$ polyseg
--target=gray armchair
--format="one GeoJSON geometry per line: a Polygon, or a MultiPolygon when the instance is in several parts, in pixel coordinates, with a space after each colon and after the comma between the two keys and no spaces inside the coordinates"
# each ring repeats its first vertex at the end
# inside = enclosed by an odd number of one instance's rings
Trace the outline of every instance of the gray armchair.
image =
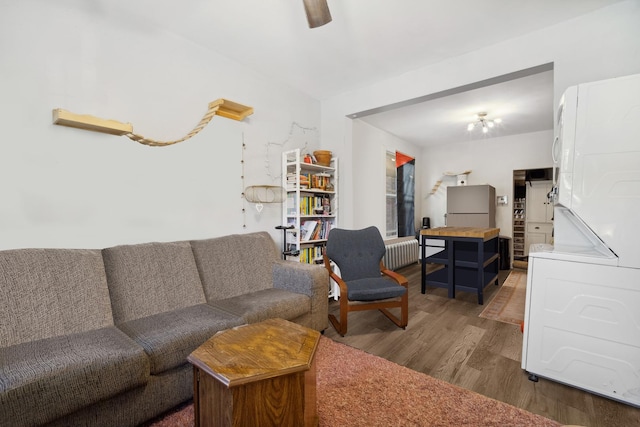
{"type": "Polygon", "coordinates": [[[343,336],[347,333],[347,318],[349,312],[375,309],[379,310],[398,326],[404,329],[408,323],[408,282],[405,277],[385,268],[382,259],[386,251],[384,243],[379,231],[376,227],[372,226],[361,230],[332,229],[329,235],[324,256],[324,263],[331,277],[338,285],[340,289],[340,319],[329,313],[330,322],[339,334],[343,336]],[[340,271],[340,276],[334,272],[331,264],[332,260],[337,265],[340,271]],[[399,308],[400,313],[399,317],[388,310],[392,308],[399,308]]]}

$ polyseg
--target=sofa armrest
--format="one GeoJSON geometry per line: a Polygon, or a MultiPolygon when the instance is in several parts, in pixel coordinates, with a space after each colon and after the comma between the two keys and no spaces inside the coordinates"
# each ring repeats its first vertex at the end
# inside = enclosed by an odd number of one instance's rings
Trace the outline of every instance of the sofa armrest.
{"type": "Polygon", "coordinates": [[[310,297],[311,301],[311,328],[322,331],[327,328],[328,309],[329,275],[324,266],[307,264],[294,261],[280,260],[274,263],[273,270],[273,279],[274,287],[292,292],[304,294],[310,297]]]}
{"type": "Polygon", "coordinates": [[[273,272],[273,279],[274,287],[286,290],[293,292],[300,293],[313,297],[318,293],[323,294],[328,298],[329,280],[328,274],[325,268],[319,265],[306,264],[295,261],[288,261],[280,260],[274,263],[273,272]]]}

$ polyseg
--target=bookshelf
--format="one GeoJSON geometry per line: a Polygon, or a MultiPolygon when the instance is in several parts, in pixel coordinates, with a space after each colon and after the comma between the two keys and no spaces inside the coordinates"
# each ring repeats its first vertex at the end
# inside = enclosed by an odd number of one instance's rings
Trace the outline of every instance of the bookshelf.
{"type": "Polygon", "coordinates": [[[323,253],[329,231],[338,225],[338,196],[337,192],[338,174],[337,159],[333,157],[329,166],[325,166],[314,163],[306,163],[299,149],[282,152],[282,185],[286,190],[287,196],[283,212],[283,225],[289,226],[285,234],[284,253],[286,257],[296,258],[301,262],[321,264],[323,260],[323,253]]]}

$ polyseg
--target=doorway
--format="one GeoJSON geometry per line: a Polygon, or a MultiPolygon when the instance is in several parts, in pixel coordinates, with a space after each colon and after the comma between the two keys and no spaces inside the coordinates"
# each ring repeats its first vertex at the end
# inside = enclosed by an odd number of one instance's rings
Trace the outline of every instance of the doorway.
{"type": "Polygon", "coordinates": [[[552,168],[540,168],[536,169],[513,170],[513,186],[514,190],[513,199],[513,251],[514,267],[527,268],[527,263],[529,245],[533,243],[552,243],[553,213],[553,204],[545,197],[552,187],[552,168]]]}

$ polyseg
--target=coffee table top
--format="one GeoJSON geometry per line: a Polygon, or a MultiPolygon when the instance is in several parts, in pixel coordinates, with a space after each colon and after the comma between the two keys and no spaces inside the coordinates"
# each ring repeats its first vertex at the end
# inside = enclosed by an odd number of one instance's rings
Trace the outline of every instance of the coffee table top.
{"type": "Polygon", "coordinates": [[[187,357],[188,361],[227,386],[230,387],[310,369],[320,336],[319,332],[282,319],[269,319],[262,322],[242,326],[219,332],[194,351],[187,357]]]}

